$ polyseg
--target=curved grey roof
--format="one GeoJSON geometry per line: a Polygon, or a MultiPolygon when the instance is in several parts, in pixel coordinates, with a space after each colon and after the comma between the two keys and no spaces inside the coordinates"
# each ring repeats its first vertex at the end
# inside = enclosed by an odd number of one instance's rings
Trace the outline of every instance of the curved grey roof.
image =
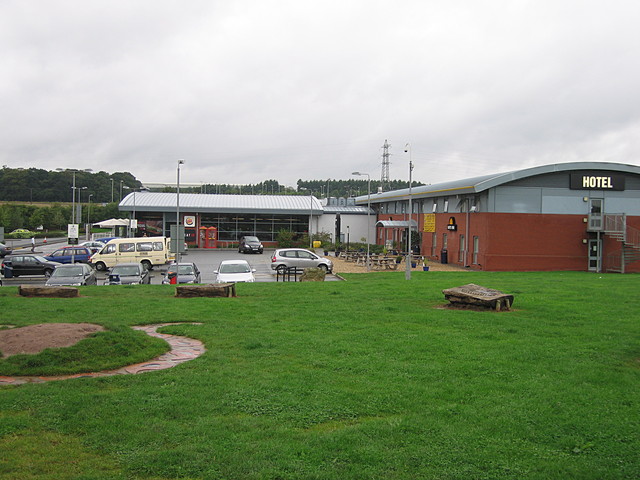
{"type": "MultiPolygon", "coordinates": [[[[411,197],[418,196],[422,198],[442,196],[448,194],[463,194],[478,193],[497,186],[517,180],[549,173],[579,170],[599,170],[614,171],[622,173],[631,173],[640,175],[640,167],[633,165],[605,162],[572,162],[568,163],[556,164],[534,167],[520,170],[498,173],[429,185],[411,188],[411,197]]],[[[370,199],[372,203],[394,200],[405,200],[409,198],[409,188],[371,195],[370,199]]],[[[357,204],[367,203],[368,197],[365,195],[355,198],[357,204]]]]}
{"type": "MultiPolygon", "coordinates": [[[[184,194],[180,193],[180,212],[250,213],[283,214],[322,215],[323,208],[320,202],[316,197],[293,195],[238,195],[216,194],[184,194]]],[[[131,192],[119,203],[119,211],[152,211],[159,212],[176,211],[177,193],[145,192],[131,192]]]]}

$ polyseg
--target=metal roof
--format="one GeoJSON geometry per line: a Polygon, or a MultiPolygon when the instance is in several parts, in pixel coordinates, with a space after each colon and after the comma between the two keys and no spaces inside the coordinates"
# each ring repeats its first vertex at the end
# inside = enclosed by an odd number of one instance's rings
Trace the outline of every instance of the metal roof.
{"type": "MultiPolygon", "coordinates": [[[[606,162],[569,162],[571,163],[554,164],[529,168],[520,170],[498,173],[423,186],[411,187],[411,197],[427,198],[432,197],[438,197],[449,194],[463,194],[478,193],[503,184],[526,178],[549,173],[579,170],[601,170],[635,174],[640,175],[640,166],[606,162]]],[[[372,194],[370,198],[370,203],[378,203],[396,200],[407,200],[409,196],[409,188],[387,192],[372,194]]],[[[368,200],[368,195],[356,197],[356,204],[365,204],[368,200]]]]}
{"type": "MultiPolygon", "coordinates": [[[[376,223],[376,226],[380,226],[384,228],[407,228],[409,222],[405,220],[381,220],[376,223]]],[[[411,221],[411,228],[417,228],[418,225],[416,221],[412,219],[411,221]]]]}
{"type": "MultiPolygon", "coordinates": [[[[181,212],[189,213],[202,212],[229,213],[243,213],[286,214],[321,215],[324,210],[318,198],[311,196],[289,195],[238,195],[216,194],[181,194],[179,198],[181,212]]],[[[164,212],[175,211],[177,206],[177,193],[147,192],[130,192],[119,204],[119,211],[145,211],[164,212]]]]}
{"type": "MultiPolygon", "coordinates": [[[[332,205],[323,206],[324,213],[339,214],[367,215],[367,207],[365,206],[348,205],[344,206],[332,205]]],[[[374,214],[373,209],[368,213],[374,214]]]]}

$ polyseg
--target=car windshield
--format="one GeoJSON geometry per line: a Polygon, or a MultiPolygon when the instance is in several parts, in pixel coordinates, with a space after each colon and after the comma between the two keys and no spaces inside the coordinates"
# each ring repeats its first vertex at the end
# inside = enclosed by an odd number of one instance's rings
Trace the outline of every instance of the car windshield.
{"type": "Polygon", "coordinates": [[[220,267],[220,273],[246,273],[250,272],[249,264],[231,263],[229,264],[222,264],[220,267]]]}
{"type": "Polygon", "coordinates": [[[258,238],[254,236],[248,236],[244,237],[245,242],[259,242],[258,238]]]}
{"type": "Polygon", "coordinates": [[[178,273],[182,275],[185,275],[194,274],[194,271],[192,266],[190,265],[180,265],[178,269],[178,273]]]}
{"type": "Polygon", "coordinates": [[[111,274],[124,276],[132,276],[139,275],[139,270],[137,266],[115,266],[112,271],[111,274]]]}
{"type": "Polygon", "coordinates": [[[82,267],[78,267],[74,266],[75,267],[63,268],[56,268],[52,274],[52,277],[65,277],[82,276],[83,272],[82,267]]]}
{"type": "Polygon", "coordinates": [[[32,256],[32,258],[34,258],[40,262],[42,263],[46,263],[50,261],[49,260],[41,256],[32,256]]]}

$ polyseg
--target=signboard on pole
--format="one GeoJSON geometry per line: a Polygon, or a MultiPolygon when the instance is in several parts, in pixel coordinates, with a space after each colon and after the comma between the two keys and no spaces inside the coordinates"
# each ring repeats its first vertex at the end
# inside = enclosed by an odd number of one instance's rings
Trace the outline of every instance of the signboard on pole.
{"type": "Polygon", "coordinates": [[[77,224],[68,224],[68,244],[71,245],[77,245],[78,243],[79,229],[79,225],[77,224]]]}

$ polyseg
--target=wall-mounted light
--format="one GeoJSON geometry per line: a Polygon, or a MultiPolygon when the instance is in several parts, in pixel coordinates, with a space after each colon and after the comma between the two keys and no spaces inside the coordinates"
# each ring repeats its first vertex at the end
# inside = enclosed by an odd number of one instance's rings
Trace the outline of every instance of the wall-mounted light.
{"type": "Polygon", "coordinates": [[[583,223],[587,223],[588,222],[588,218],[584,217],[583,219],[583,223]]]}
{"type": "Polygon", "coordinates": [[[585,196],[584,198],[583,196],[583,202],[588,202],[589,198],[585,196]]]}
{"type": "Polygon", "coordinates": [[[476,205],[472,205],[470,208],[470,211],[473,212],[477,212],[478,209],[476,205]]]}

